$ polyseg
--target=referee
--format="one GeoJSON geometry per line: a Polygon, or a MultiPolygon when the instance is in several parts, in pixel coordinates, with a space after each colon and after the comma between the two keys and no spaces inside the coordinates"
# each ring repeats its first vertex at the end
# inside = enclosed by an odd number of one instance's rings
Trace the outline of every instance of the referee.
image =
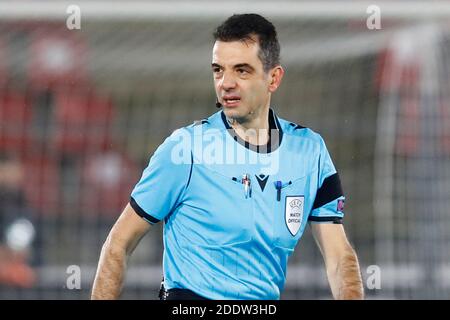
{"type": "Polygon", "coordinates": [[[363,290],[357,257],[347,239],[342,225],[344,200],[339,178],[323,140],[320,135],[309,129],[277,117],[270,103],[272,95],[280,85],[284,72],[279,62],[280,48],[275,28],[269,21],[257,14],[240,14],[229,17],[214,33],[215,42],[212,54],[212,70],[219,111],[208,118],[176,131],[156,150],[133,191],[129,203],[113,227],[102,249],[92,291],[92,299],[115,299],[119,297],[123,283],[127,259],[151,225],[164,221],[164,249],[163,262],[164,278],[160,294],[160,299],[279,299],[285,283],[288,260],[309,222],[316,241],[324,258],[329,282],[334,299],[363,299],[363,290]]]}

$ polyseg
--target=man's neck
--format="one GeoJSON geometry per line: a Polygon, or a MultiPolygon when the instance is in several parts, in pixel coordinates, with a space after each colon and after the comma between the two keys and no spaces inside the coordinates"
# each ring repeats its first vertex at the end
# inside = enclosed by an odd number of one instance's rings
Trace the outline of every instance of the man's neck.
{"type": "Polygon", "coordinates": [[[269,107],[267,107],[254,117],[245,122],[231,121],[230,125],[234,130],[237,135],[243,140],[248,142],[253,145],[264,145],[268,143],[269,137],[269,107]]]}

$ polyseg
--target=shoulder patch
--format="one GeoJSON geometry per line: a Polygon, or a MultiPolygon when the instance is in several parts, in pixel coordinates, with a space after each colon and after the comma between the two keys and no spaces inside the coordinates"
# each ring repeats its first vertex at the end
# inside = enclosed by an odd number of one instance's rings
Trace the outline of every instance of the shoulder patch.
{"type": "Polygon", "coordinates": [[[292,126],[294,130],[298,129],[302,129],[306,128],[306,127],[299,125],[296,124],[291,122],[290,124],[291,128],[292,126]]]}
{"type": "Polygon", "coordinates": [[[203,120],[195,120],[192,125],[194,126],[201,125],[206,124],[204,123],[208,123],[210,122],[206,119],[201,119],[203,120]]]}

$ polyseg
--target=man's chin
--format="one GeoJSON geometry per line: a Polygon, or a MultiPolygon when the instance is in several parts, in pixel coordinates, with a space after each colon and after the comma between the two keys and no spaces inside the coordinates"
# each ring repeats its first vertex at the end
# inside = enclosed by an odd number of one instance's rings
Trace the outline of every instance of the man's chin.
{"type": "Polygon", "coordinates": [[[238,110],[241,108],[231,108],[223,107],[223,111],[226,117],[232,119],[239,119],[243,117],[242,111],[238,110]]]}

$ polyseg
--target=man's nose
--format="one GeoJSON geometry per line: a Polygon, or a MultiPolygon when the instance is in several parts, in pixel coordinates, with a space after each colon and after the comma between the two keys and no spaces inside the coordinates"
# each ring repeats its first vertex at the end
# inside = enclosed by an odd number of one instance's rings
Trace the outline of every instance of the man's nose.
{"type": "Polygon", "coordinates": [[[237,84],[235,78],[230,74],[224,73],[222,80],[221,86],[223,90],[227,91],[235,88],[237,84]]]}

